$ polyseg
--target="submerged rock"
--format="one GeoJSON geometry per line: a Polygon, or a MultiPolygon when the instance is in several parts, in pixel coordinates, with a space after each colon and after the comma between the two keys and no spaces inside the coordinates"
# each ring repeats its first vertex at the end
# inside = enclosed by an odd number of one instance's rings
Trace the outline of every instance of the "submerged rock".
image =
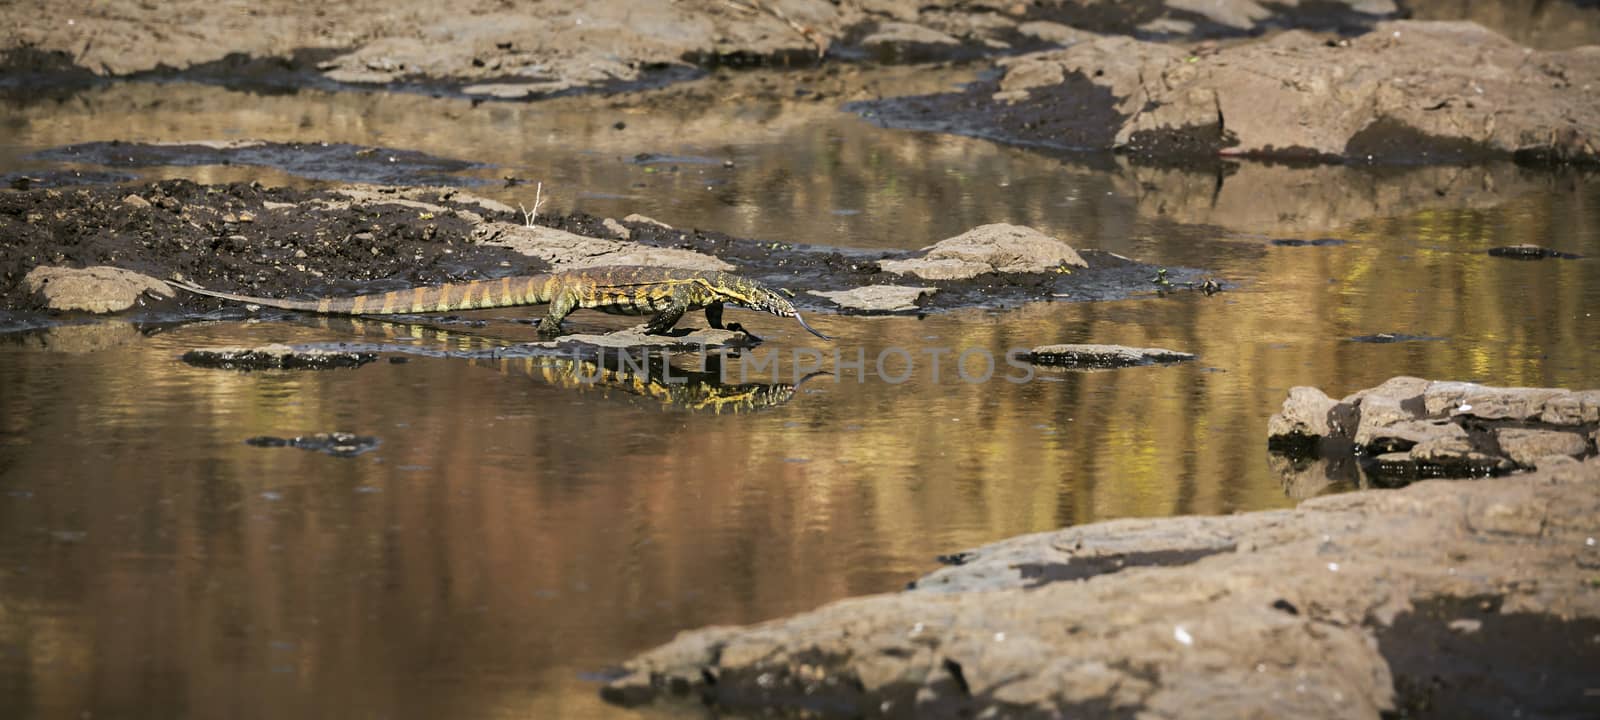
{"type": "Polygon", "coordinates": [[[1315,388],[1293,387],[1280,412],[1268,420],[1269,448],[1291,454],[1362,451],[1368,459],[1368,470],[1382,477],[1467,476],[1504,473],[1518,467],[1533,469],[1548,459],[1592,456],[1597,448],[1590,438],[1600,424],[1600,390],[1574,391],[1552,388],[1502,388],[1462,382],[1430,381],[1412,377],[1397,377],[1336,402],[1315,388]]]}
{"type": "Polygon", "coordinates": [[[377,354],[369,352],[331,350],[323,348],[301,348],[280,344],[273,344],[252,348],[234,347],[193,349],[183,354],[180,358],[186,363],[200,367],[235,370],[284,370],[350,368],[358,367],[376,360],[377,354]]]}
{"type": "Polygon", "coordinates": [[[352,457],[376,449],[380,443],[379,438],[343,432],[332,432],[286,438],[268,436],[260,436],[247,439],[246,444],[261,447],[293,447],[327,454],[339,457],[352,457]]]}
{"type": "Polygon", "coordinates": [[[967,279],[990,273],[1040,273],[1087,267],[1087,263],[1069,244],[1032,228],[1007,224],[991,224],[978,227],[925,248],[922,256],[907,259],[878,261],[879,267],[887,272],[933,280],[952,280],[967,279]]]}
{"type": "Polygon", "coordinates": [[[1574,254],[1562,252],[1532,244],[1519,244],[1515,245],[1493,248],[1486,252],[1492,256],[1528,260],[1536,260],[1549,258],[1576,259],[1582,257],[1574,254]]]}
{"type": "MultiPolygon", "coordinates": [[[[1429,677],[1472,663],[1487,663],[1515,648],[1515,638],[1474,648],[1428,640],[1418,623],[1444,631],[1459,613],[1425,618],[1408,611],[1440,598],[1479,598],[1496,611],[1485,623],[1532,618],[1549,624],[1550,636],[1589,636],[1600,617],[1600,595],[1587,588],[1593,573],[1576,561],[1600,529],[1600,460],[1568,461],[1531,475],[1489,483],[1423,482],[1401,490],[1359,492],[1304,501],[1298,508],[1221,517],[1118,520],[1017,538],[957,555],[958,564],[917,581],[912,591],[844,600],[804,614],[754,625],[694,630],[628,661],[601,694],[612,702],[629,705],[677,697],[731,711],[863,717],[1375,717],[1417,703],[1429,677]]],[[[1581,715],[1593,699],[1568,690],[1592,685],[1593,650],[1517,654],[1523,662],[1484,669],[1496,692],[1554,715],[1581,715]]]]}
{"type": "Polygon", "coordinates": [[[891,285],[871,285],[840,291],[811,291],[810,294],[826,298],[842,307],[854,310],[869,312],[901,312],[918,310],[923,299],[936,292],[938,288],[891,285]]]}
{"type": "Polygon", "coordinates": [[[98,266],[80,269],[63,267],[39,266],[28,272],[23,280],[28,290],[47,309],[61,311],[81,311],[95,313],[110,313],[124,311],[134,306],[146,293],[168,299],[174,296],[172,289],[158,279],[128,270],[107,266],[98,266]]]}
{"type": "Polygon", "coordinates": [[[1409,342],[1440,341],[1446,338],[1434,336],[1417,335],[1402,333],[1378,333],[1369,335],[1355,336],[1348,339],[1353,342],[1380,344],[1385,344],[1409,342]]]}
{"type": "Polygon", "coordinates": [[[1074,368],[1103,369],[1158,364],[1171,364],[1196,359],[1194,354],[1160,348],[1139,348],[1116,345],[1088,344],[1061,344],[1035,347],[1026,356],[1029,361],[1036,364],[1074,368]]]}

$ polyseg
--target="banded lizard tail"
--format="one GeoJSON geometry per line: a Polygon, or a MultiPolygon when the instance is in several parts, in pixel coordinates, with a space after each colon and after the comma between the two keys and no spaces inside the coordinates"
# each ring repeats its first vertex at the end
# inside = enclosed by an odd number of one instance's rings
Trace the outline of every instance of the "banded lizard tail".
{"type": "Polygon", "coordinates": [[[664,334],[691,310],[704,309],[710,327],[721,329],[724,304],[796,319],[805,330],[825,340],[833,339],[810,327],[786,297],[756,281],[728,273],[639,266],[608,266],[546,274],[464,282],[348,297],[327,297],[306,301],[240,295],[209,290],[188,282],[169,280],[172,285],[197,294],[273,308],[346,315],[413,314],[549,304],[548,313],[538,327],[542,335],[558,335],[563,319],[577,309],[593,309],[617,315],[651,315],[644,330],[650,334],[664,334]]]}

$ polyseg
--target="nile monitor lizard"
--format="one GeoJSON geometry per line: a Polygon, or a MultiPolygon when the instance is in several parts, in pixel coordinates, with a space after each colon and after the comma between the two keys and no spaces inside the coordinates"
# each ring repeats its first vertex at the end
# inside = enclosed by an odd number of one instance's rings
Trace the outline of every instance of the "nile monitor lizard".
{"type": "Polygon", "coordinates": [[[673,327],[686,312],[703,308],[710,326],[721,329],[724,304],[765,312],[781,317],[793,317],[809,332],[823,339],[832,339],[808,326],[790,301],[781,294],[753,280],[726,273],[638,266],[610,266],[546,274],[464,282],[340,298],[329,297],[306,301],[245,296],[208,290],[184,281],[168,281],[175,286],[194,293],[267,307],[344,315],[365,315],[462,311],[549,303],[548,315],[539,325],[540,334],[558,335],[563,319],[576,309],[585,308],[620,315],[652,315],[644,330],[649,334],[662,334],[673,327]]]}

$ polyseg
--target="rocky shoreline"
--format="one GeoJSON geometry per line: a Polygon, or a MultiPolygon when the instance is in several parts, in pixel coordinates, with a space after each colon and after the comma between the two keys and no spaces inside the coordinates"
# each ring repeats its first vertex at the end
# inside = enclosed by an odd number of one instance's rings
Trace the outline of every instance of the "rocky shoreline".
{"type": "Polygon", "coordinates": [[[1449,716],[1500,711],[1552,718],[1593,710],[1593,678],[1599,676],[1600,552],[1600,460],[1560,459],[1531,473],[1484,481],[1425,481],[1399,490],[1363,491],[1306,500],[1295,509],[1229,516],[1110,521],[1012,539],[950,556],[951,566],[917,580],[907,592],[845,600],[800,615],[750,626],[697,629],[627,662],[602,695],[623,706],[662,701],[705,703],[722,711],[834,717],[1310,717],[1449,716]],[[1543,680],[1525,683],[1494,668],[1504,656],[1523,657],[1543,680]]]}

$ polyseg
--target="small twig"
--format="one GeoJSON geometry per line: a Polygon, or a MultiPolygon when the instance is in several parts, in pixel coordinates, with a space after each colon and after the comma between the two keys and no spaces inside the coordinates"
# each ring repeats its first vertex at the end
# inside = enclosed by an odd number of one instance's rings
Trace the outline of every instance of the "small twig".
{"type": "Polygon", "coordinates": [[[534,205],[531,212],[524,206],[519,203],[519,208],[523,210],[525,221],[525,227],[532,228],[535,224],[535,220],[542,204],[542,180],[536,184],[536,196],[534,205]]]}

